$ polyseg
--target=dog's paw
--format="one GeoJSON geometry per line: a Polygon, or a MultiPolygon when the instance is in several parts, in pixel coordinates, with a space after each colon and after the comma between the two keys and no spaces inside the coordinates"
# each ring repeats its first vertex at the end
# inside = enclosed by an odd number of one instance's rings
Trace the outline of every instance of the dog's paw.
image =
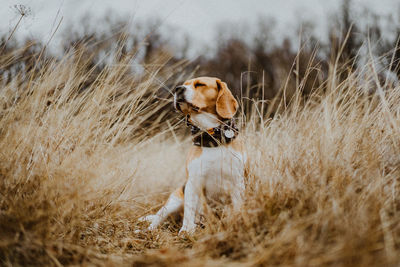
{"type": "Polygon", "coordinates": [[[141,217],[137,220],[140,222],[148,222],[152,223],[156,216],[157,215],[149,215],[141,217]]]}
{"type": "Polygon", "coordinates": [[[185,227],[183,225],[178,234],[181,237],[188,237],[192,236],[195,232],[195,226],[191,227],[185,227]]]}
{"type": "Polygon", "coordinates": [[[149,216],[145,216],[138,219],[139,222],[148,223],[150,223],[151,224],[147,227],[143,229],[138,229],[133,232],[136,234],[147,233],[147,232],[155,230],[157,228],[155,224],[153,223],[154,217],[156,215],[147,215],[149,216]]]}
{"type": "Polygon", "coordinates": [[[153,231],[157,229],[156,227],[149,226],[149,227],[142,229],[138,229],[133,232],[136,234],[145,234],[153,231]]]}
{"type": "Polygon", "coordinates": [[[160,219],[159,216],[155,215],[149,215],[138,218],[138,221],[144,223],[150,223],[150,225],[146,228],[142,230],[136,230],[135,233],[139,233],[151,231],[156,230],[160,223],[160,219]]]}

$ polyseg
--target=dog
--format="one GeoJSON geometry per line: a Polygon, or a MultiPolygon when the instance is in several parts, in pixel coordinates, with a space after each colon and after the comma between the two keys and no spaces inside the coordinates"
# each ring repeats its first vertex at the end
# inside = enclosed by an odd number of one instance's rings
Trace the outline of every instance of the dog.
{"type": "Polygon", "coordinates": [[[186,116],[187,125],[191,127],[193,145],[188,154],[186,162],[186,183],[171,194],[165,204],[156,214],[143,217],[142,221],[150,222],[149,230],[155,229],[169,216],[183,210],[183,223],[179,233],[193,233],[196,228],[196,220],[203,211],[204,199],[209,200],[224,201],[229,197],[235,211],[239,211],[242,205],[245,186],[245,172],[247,161],[247,157],[240,139],[233,118],[238,108],[238,103],[229,89],[226,83],[217,78],[209,77],[201,77],[188,80],[182,85],[178,86],[174,89],[174,106],[176,110],[186,116]]]}

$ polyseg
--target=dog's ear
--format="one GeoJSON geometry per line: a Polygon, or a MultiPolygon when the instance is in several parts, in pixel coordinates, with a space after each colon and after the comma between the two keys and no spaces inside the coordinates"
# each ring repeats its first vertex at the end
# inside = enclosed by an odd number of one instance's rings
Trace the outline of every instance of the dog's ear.
{"type": "Polygon", "coordinates": [[[225,82],[221,82],[221,80],[217,79],[217,86],[219,90],[216,103],[216,110],[219,116],[225,119],[229,119],[233,117],[238,107],[238,103],[228,88],[226,83],[225,82]]]}

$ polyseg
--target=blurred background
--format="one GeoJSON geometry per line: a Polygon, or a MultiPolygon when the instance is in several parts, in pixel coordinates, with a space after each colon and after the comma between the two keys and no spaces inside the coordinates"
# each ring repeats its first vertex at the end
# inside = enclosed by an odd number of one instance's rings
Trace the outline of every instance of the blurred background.
{"type": "Polygon", "coordinates": [[[400,266],[400,95],[399,76],[400,0],[394,0],[263,0],[180,0],[101,0],[0,0],[0,266],[60,266],[65,265],[128,266],[226,266],[230,264],[252,266],[400,266]],[[170,220],[158,231],[147,233],[138,218],[157,211],[171,192],[185,181],[184,159],[191,142],[184,116],[172,110],[172,88],[186,80],[200,75],[215,76],[226,82],[241,104],[237,117],[249,159],[244,208],[240,213],[231,212],[228,205],[206,208],[202,229],[192,238],[179,238],[180,220],[170,220]]]}
{"type": "Polygon", "coordinates": [[[234,94],[243,100],[244,111],[250,112],[250,106],[245,101],[260,102],[267,107],[262,112],[271,117],[276,109],[271,100],[284,88],[288,100],[299,85],[305,96],[316,88],[323,90],[330,66],[334,63],[342,68],[343,79],[346,75],[346,69],[365,71],[367,61],[373,58],[381,80],[396,83],[400,74],[398,66],[400,55],[397,44],[400,34],[400,3],[395,0],[361,0],[325,1],[311,0],[297,1],[293,0],[279,1],[266,0],[234,1],[186,1],[170,0],[131,1],[127,0],[101,1],[88,0],[26,1],[3,0],[0,12],[0,44],[3,53],[12,51],[18,60],[14,60],[0,69],[0,82],[7,85],[20,70],[30,70],[38,60],[43,63],[50,59],[57,59],[84,47],[84,58],[87,69],[96,69],[82,84],[82,91],[89,87],[95,77],[107,66],[115,64],[130,64],[130,69],[124,74],[139,82],[148,73],[157,73],[157,84],[160,88],[158,100],[170,97],[169,90],[178,83],[194,76],[206,75],[218,77],[227,82],[234,94]],[[385,71],[379,72],[380,66],[389,66],[385,71]]]}

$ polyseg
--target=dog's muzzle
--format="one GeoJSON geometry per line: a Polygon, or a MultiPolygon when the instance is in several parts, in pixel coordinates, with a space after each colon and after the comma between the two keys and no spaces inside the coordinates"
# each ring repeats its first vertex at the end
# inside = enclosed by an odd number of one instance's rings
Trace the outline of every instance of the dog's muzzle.
{"type": "Polygon", "coordinates": [[[174,108],[182,113],[181,104],[186,103],[186,101],[184,97],[184,92],[186,88],[183,86],[177,86],[174,90],[174,108]]]}
{"type": "Polygon", "coordinates": [[[185,98],[185,94],[186,87],[184,86],[179,86],[175,88],[174,93],[174,108],[179,111],[183,113],[185,113],[182,109],[182,108],[187,111],[192,110],[196,112],[197,112],[201,109],[200,108],[187,101],[185,98]]]}

